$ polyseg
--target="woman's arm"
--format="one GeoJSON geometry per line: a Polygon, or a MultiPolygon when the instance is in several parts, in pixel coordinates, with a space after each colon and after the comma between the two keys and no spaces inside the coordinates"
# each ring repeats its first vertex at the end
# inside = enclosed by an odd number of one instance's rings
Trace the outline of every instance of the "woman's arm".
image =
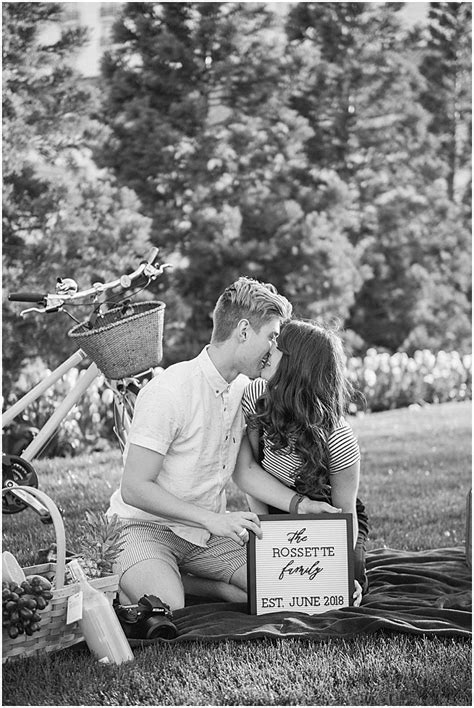
{"type": "MultiPolygon", "coordinates": [[[[295,492],[260,467],[253,456],[248,437],[244,435],[233,476],[235,483],[247,494],[286,512],[290,510],[290,504],[295,492]]],[[[312,501],[305,496],[298,507],[298,513],[340,513],[342,509],[338,509],[325,502],[312,501]]]]}
{"type": "Polygon", "coordinates": [[[356,502],[359,484],[360,462],[358,461],[350,466],[334,474],[330,474],[331,496],[333,505],[342,508],[343,513],[351,513],[353,520],[353,545],[356,545],[358,534],[358,522],[356,508],[356,502]]]}

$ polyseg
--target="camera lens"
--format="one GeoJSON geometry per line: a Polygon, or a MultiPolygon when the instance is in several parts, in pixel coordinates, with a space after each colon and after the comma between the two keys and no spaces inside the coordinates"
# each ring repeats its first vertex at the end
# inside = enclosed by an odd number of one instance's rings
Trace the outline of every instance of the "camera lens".
{"type": "Polygon", "coordinates": [[[176,637],[178,633],[175,625],[166,617],[151,617],[146,619],[143,623],[145,638],[148,639],[163,638],[168,639],[172,639],[176,637]]]}

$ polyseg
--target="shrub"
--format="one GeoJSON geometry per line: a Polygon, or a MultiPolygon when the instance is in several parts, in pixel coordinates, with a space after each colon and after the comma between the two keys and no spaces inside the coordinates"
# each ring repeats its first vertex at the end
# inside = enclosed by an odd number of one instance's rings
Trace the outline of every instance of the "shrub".
{"type": "MultiPolygon", "coordinates": [[[[355,414],[358,410],[379,411],[407,406],[413,404],[427,404],[472,399],[472,360],[470,355],[461,356],[456,352],[439,352],[435,354],[428,350],[416,351],[412,358],[401,352],[392,354],[369,349],[364,357],[352,357],[347,359],[347,372],[356,390],[362,394],[365,400],[352,404],[350,412],[355,414]]],[[[42,454],[49,457],[71,455],[101,449],[115,443],[113,429],[112,392],[105,386],[104,377],[99,377],[91,385],[77,405],[68,415],[42,454]]],[[[29,406],[4,433],[3,448],[12,454],[19,454],[49,417],[59,402],[73,387],[80,373],[79,369],[73,368],[38,400],[29,406]]],[[[5,403],[10,405],[50,373],[41,359],[36,357],[25,365],[17,382],[5,403]]]]}
{"type": "MultiPolygon", "coordinates": [[[[102,376],[93,381],[78,403],[69,413],[42,452],[44,456],[51,457],[72,455],[93,450],[102,449],[113,436],[112,394],[106,387],[102,376]]],[[[72,368],[59,381],[25,409],[4,432],[3,448],[12,454],[19,454],[49,418],[59,403],[75,385],[80,374],[79,368],[72,368]]],[[[19,378],[6,400],[7,406],[11,405],[52,372],[45,365],[41,358],[37,357],[24,365],[19,378]]]]}
{"type": "MultiPolygon", "coordinates": [[[[401,351],[391,355],[385,352],[378,352],[374,349],[369,349],[364,357],[352,357],[347,360],[347,373],[354,386],[365,397],[365,409],[371,411],[379,411],[407,406],[413,404],[425,404],[472,399],[472,355],[461,356],[457,351],[448,352],[440,351],[436,355],[428,350],[419,350],[411,357],[401,351]]],[[[362,404],[353,403],[351,413],[362,408],[362,404]]]]}

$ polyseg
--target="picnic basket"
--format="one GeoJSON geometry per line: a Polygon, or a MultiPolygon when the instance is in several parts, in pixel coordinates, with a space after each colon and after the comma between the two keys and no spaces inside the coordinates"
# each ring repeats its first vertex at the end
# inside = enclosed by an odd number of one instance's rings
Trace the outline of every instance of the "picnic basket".
{"type": "MultiPolygon", "coordinates": [[[[50,513],[52,518],[56,536],[57,550],[57,562],[41,564],[23,568],[26,576],[35,574],[40,575],[50,580],[54,579],[53,587],[51,591],[53,596],[46,608],[39,612],[41,618],[39,630],[30,636],[22,634],[14,639],[10,638],[6,631],[2,631],[2,663],[9,659],[30,657],[40,653],[56,651],[70,647],[85,640],[77,622],[66,624],[68,598],[78,591],[78,582],[64,587],[64,580],[66,557],[65,531],[61,515],[57,507],[48,495],[38,489],[22,485],[21,491],[30,494],[44,504],[50,513]]],[[[104,593],[111,604],[118,589],[118,575],[112,575],[88,581],[92,586],[104,593]]],[[[9,489],[4,487],[2,494],[8,493],[9,489]]]]}
{"type": "Polygon", "coordinates": [[[142,373],[158,365],[163,357],[162,343],[165,305],[162,301],[149,301],[113,308],[98,316],[94,323],[83,322],[70,329],[68,334],[95,363],[107,378],[118,379],[142,373]]]}

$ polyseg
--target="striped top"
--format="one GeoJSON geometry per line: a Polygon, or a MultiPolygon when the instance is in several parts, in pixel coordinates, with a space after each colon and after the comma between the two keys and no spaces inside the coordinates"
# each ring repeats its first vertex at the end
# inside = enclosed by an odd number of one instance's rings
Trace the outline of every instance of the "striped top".
{"type": "MultiPolygon", "coordinates": [[[[330,474],[337,474],[360,460],[360,452],[358,443],[352,430],[344,418],[341,418],[339,426],[330,434],[328,441],[330,474]]],[[[266,433],[264,432],[263,454],[262,467],[287,486],[294,487],[294,482],[297,471],[302,462],[301,457],[292,449],[291,440],[287,447],[273,452],[271,445],[268,441],[266,433]]],[[[246,387],[242,400],[242,406],[248,424],[250,416],[256,412],[256,402],[265,391],[267,382],[262,379],[255,379],[246,387]]]]}

